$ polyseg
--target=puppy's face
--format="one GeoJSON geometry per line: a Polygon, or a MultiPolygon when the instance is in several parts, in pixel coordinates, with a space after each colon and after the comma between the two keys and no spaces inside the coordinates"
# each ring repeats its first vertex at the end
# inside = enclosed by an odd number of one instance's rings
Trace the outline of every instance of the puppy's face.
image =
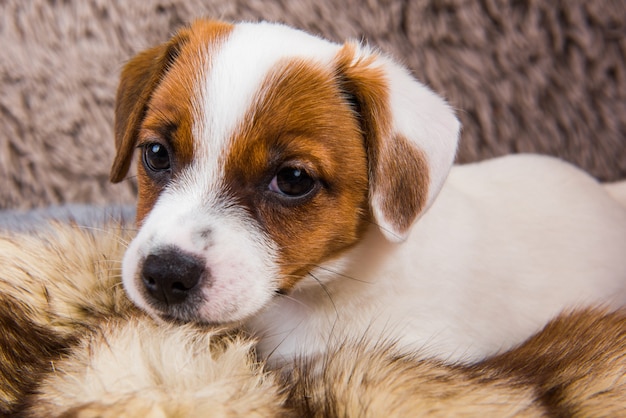
{"type": "Polygon", "coordinates": [[[128,63],[122,75],[116,106],[116,142],[118,151],[112,172],[112,181],[119,181],[126,174],[134,148],[138,151],[138,234],[126,252],[123,265],[123,282],[131,299],[151,313],[167,319],[216,323],[242,320],[262,308],[277,293],[288,292],[308,272],[358,242],[370,220],[379,223],[391,237],[406,235],[407,229],[428,204],[432,190],[428,151],[414,146],[404,132],[396,132],[389,83],[382,64],[376,64],[374,57],[358,57],[355,45],[339,46],[280,25],[244,24],[235,26],[218,22],[198,21],[163,45],[144,52],[128,63]]]}

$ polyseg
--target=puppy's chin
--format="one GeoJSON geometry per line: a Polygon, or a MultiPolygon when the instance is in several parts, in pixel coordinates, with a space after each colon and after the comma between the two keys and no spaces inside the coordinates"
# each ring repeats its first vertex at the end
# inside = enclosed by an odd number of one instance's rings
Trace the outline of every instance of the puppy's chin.
{"type": "Polygon", "coordinates": [[[151,317],[157,322],[163,324],[172,324],[178,326],[188,324],[205,327],[228,326],[228,323],[219,323],[211,321],[207,321],[197,317],[193,316],[175,316],[168,313],[156,312],[151,314],[151,317]]]}
{"type": "Polygon", "coordinates": [[[220,322],[220,323],[202,320],[194,317],[180,318],[166,313],[158,312],[147,312],[150,317],[157,324],[161,326],[169,326],[173,325],[177,327],[190,327],[198,329],[211,330],[215,332],[227,332],[230,330],[241,329],[242,322],[238,321],[232,322],[220,322]]]}
{"type": "Polygon", "coordinates": [[[198,316],[196,310],[181,308],[174,309],[170,309],[166,311],[160,310],[152,310],[148,311],[149,315],[153,317],[158,322],[179,325],[187,324],[204,325],[217,325],[215,321],[206,320],[198,316]]]}
{"type": "Polygon", "coordinates": [[[155,322],[162,324],[169,324],[178,326],[187,324],[191,325],[204,327],[229,326],[238,323],[238,321],[217,321],[205,318],[197,314],[197,310],[177,307],[178,308],[165,311],[151,308],[142,308],[155,322]]]}
{"type": "Polygon", "coordinates": [[[259,306],[257,310],[246,311],[235,309],[224,311],[215,311],[210,302],[202,301],[166,306],[148,301],[142,297],[140,301],[133,301],[138,306],[157,322],[177,325],[190,324],[199,326],[222,327],[230,327],[239,325],[247,321],[272,304],[276,297],[280,297],[288,293],[288,291],[284,293],[278,291],[264,304],[259,306]]]}
{"type": "Polygon", "coordinates": [[[186,305],[169,307],[166,309],[161,309],[149,306],[150,307],[145,307],[145,302],[142,309],[157,322],[165,324],[169,324],[180,325],[189,324],[201,326],[227,326],[231,324],[239,322],[228,318],[222,318],[216,319],[202,315],[196,307],[186,305]]]}

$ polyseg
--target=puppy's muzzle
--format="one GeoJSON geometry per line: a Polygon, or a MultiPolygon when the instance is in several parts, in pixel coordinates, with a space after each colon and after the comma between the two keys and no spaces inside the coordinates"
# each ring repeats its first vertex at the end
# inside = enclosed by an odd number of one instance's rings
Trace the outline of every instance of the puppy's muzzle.
{"type": "Polygon", "coordinates": [[[169,248],[149,255],[145,258],[141,272],[141,279],[149,297],[168,306],[184,303],[192,292],[199,287],[202,278],[205,274],[205,264],[201,258],[181,251],[175,248],[169,248]]]}

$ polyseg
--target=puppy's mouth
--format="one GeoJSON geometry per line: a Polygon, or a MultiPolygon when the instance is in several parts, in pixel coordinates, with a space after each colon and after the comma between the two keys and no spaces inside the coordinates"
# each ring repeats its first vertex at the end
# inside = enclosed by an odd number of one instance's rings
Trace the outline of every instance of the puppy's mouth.
{"type": "MultiPolygon", "coordinates": [[[[204,303],[204,299],[200,297],[194,297],[193,300],[187,300],[184,304],[168,305],[155,301],[144,294],[144,299],[148,304],[151,315],[160,321],[177,325],[192,324],[200,326],[231,326],[240,324],[245,320],[228,320],[224,319],[217,321],[210,320],[201,316],[200,307],[204,303]]],[[[277,289],[274,293],[274,298],[280,298],[289,295],[291,289],[277,289]]]]}
{"type": "Polygon", "coordinates": [[[159,306],[154,306],[154,303],[148,300],[150,306],[150,310],[152,313],[158,320],[172,324],[181,325],[190,323],[200,325],[216,325],[216,324],[202,319],[198,314],[197,309],[192,306],[186,306],[188,305],[167,307],[159,306]]]}
{"type": "Polygon", "coordinates": [[[174,325],[179,326],[190,324],[197,326],[204,327],[212,327],[228,325],[228,323],[218,322],[205,321],[198,317],[193,315],[178,315],[159,311],[152,315],[157,321],[174,325]]]}

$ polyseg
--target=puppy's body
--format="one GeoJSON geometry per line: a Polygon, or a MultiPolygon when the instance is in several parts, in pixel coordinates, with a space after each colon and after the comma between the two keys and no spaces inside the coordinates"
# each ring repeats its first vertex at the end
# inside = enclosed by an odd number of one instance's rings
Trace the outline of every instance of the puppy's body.
{"type": "Polygon", "coordinates": [[[390,337],[413,349],[418,348],[447,359],[473,360],[521,342],[564,308],[592,303],[623,304],[626,300],[626,208],[609,196],[601,185],[564,163],[543,157],[517,156],[451,169],[460,127],[450,107],[389,57],[355,43],[338,45],[280,25],[198,21],[177,33],[169,42],[142,53],[129,62],[122,73],[116,108],[116,157],[110,178],[119,182],[127,172],[135,149],[140,149],[138,219],[141,229],[124,256],[123,281],[131,300],[152,315],[167,320],[213,323],[242,322],[261,339],[260,354],[277,362],[321,352],[332,338],[390,337]]]}
{"type": "Polygon", "coordinates": [[[594,180],[574,167],[554,159],[537,156],[512,156],[471,165],[454,167],[433,207],[415,225],[407,241],[399,245],[388,242],[373,225],[362,242],[333,262],[320,267],[300,283],[288,298],[277,298],[263,313],[252,320],[253,328],[262,331],[261,351],[281,362],[302,352],[321,353],[329,342],[349,336],[393,336],[399,343],[444,359],[477,360],[521,342],[566,307],[581,307],[600,302],[614,307],[626,303],[626,224],[626,211],[594,180]]]}

